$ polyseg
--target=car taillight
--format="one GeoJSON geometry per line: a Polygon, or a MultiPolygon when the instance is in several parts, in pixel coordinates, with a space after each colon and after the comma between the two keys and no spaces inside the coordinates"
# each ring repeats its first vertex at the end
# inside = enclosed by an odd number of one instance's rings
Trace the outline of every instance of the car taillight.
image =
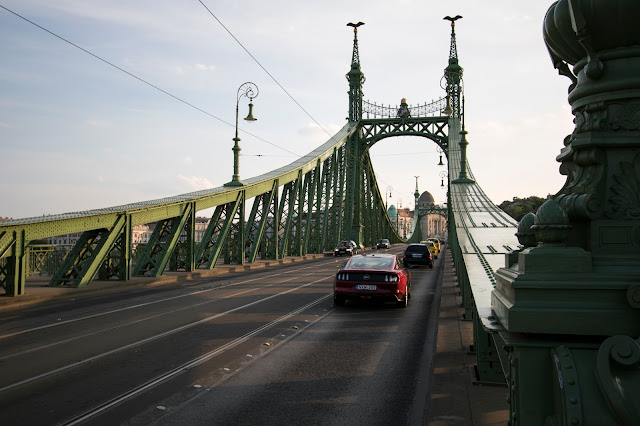
{"type": "Polygon", "coordinates": [[[349,279],[349,274],[347,273],[338,273],[337,275],[337,279],[343,281],[348,281],[349,279]]]}
{"type": "Polygon", "coordinates": [[[389,275],[385,275],[385,282],[390,282],[394,283],[399,281],[399,277],[397,275],[393,274],[389,275]]]}

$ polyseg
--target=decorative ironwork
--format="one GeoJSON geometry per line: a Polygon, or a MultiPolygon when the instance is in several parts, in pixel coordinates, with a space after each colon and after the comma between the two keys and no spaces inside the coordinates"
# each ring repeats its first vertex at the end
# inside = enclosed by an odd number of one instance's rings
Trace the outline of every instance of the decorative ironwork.
{"type": "MultiPolygon", "coordinates": [[[[445,97],[427,103],[408,106],[408,116],[413,118],[420,117],[427,117],[442,116],[446,105],[446,99],[445,97]]],[[[394,106],[390,105],[386,106],[383,104],[372,103],[368,101],[363,101],[362,108],[363,118],[369,119],[384,118],[397,118],[399,117],[398,113],[401,106],[399,105],[394,106]]]]}
{"type": "Polygon", "coordinates": [[[354,28],[354,45],[352,57],[352,63],[359,63],[359,55],[357,39],[357,28],[362,25],[364,25],[363,21],[356,24],[352,23],[348,23],[347,26],[350,26],[354,28]]]}

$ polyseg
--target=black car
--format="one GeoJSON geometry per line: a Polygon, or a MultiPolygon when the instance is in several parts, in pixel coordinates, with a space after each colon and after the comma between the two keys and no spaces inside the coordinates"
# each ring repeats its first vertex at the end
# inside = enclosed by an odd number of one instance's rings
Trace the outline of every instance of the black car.
{"type": "Polygon", "coordinates": [[[340,241],[336,247],[334,251],[334,256],[348,255],[351,256],[357,254],[357,246],[354,241],[350,240],[351,241],[340,241]]]}
{"type": "Polygon", "coordinates": [[[390,241],[387,239],[379,239],[376,245],[377,250],[378,249],[384,248],[386,249],[390,248],[390,241]]]}
{"type": "Polygon", "coordinates": [[[423,244],[410,244],[405,250],[403,257],[404,266],[408,268],[414,265],[419,265],[428,266],[429,268],[433,268],[433,262],[431,252],[427,246],[423,244]]]}

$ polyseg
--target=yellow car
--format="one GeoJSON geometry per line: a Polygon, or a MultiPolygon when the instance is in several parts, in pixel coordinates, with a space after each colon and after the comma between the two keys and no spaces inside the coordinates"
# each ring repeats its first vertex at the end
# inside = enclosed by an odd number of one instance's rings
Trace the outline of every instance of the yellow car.
{"type": "Polygon", "coordinates": [[[429,238],[426,240],[433,242],[436,247],[438,251],[438,254],[441,250],[441,247],[440,242],[438,238],[432,237],[433,238],[429,238]]]}
{"type": "Polygon", "coordinates": [[[422,244],[428,246],[434,260],[437,259],[439,252],[438,248],[437,248],[433,242],[428,240],[426,240],[419,242],[422,244]]]}

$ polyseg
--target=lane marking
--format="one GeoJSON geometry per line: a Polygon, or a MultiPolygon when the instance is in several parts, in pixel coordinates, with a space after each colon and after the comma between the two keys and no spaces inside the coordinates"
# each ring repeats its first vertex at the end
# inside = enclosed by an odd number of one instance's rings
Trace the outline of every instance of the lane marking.
{"type": "MultiPolygon", "coordinates": [[[[181,298],[218,290],[252,282],[258,280],[266,278],[271,278],[290,273],[294,271],[288,271],[288,272],[266,275],[234,283],[223,285],[213,288],[203,290],[199,290],[192,292],[155,301],[142,303],[108,311],[102,313],[94,314],[63,321],[58,321],[53,323],[24,330],[3,335],[0,335],[0,339],[12,337],[19,335],[76,322],[120,312],[165,302],[181,298]]],[[[306,267],[297,268],[296,271],[312,268],[312,266],[304,266],[306,267]]],[[[302,275],[305,276],[312,274],[302,275]]]]}
{"type": "Polygon", "coordinates": [[[112,407],[121,403],[170,378],[187,370],[203,363],[223,352],[236,346],[261,332],[273,327],[302,312],[322,302],[331,296],[331,294],[327,294],[319,298],[266,324],[216,349],[198,357],[150,381],[127,392],[68,422],[64,425],[74,425],[82,422],[112,407]]]}
{"type": "Polygon", "coordinates": [[[87,363],[138,346],[148,343],[153,341],[199,325],[229,314],[266,301],[282,295],[290,293],[328,279],[334,278],[332,276],[322,278],[311,282],[264,298],[229,310],[167,331],[102,353],[49,371],[8,385],[0,388],[0,393],[14,388],[52,375],[87,363]]]}

